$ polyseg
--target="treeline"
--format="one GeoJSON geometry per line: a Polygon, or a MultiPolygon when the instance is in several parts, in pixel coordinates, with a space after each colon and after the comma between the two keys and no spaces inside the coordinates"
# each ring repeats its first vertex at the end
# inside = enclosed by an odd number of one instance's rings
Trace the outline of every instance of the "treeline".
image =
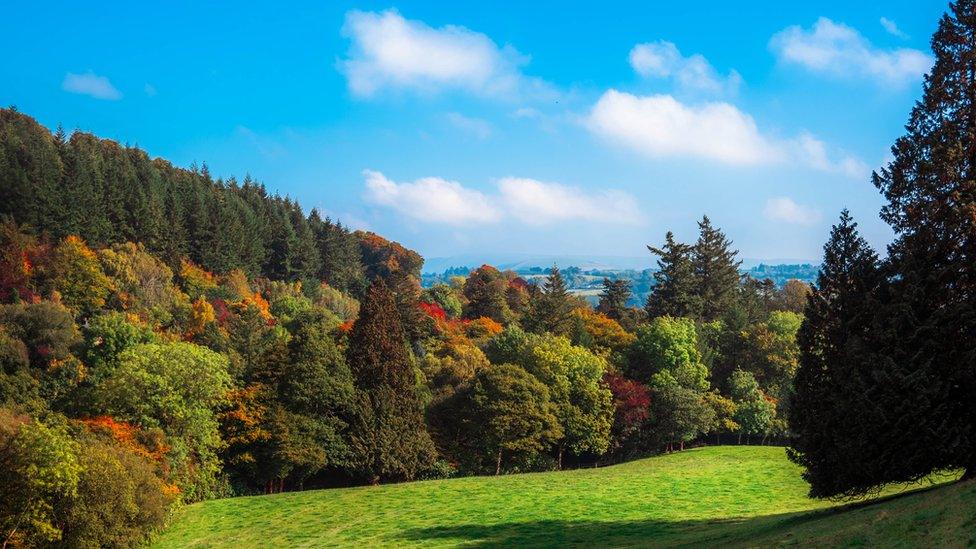
{"type": "Polygon", "coordinates": [[[248,275],[288,281],[321,280],[342,291],[363,292],[365,280],[356,237],[340,224],[323,218],[314,210],[307,217],[296,201],[268,193],[262,185],[245,176],[244,181],[212,179],[205,164],[201,169],[181,169],[162,159],[150,159],[145,151],[77,130],[68,137],[61,128],[53,134],[33,119],[12,109],[0,109],[0,214],[12,217],[35,233],[56,240],[75,234],[94,247],[136,241],[173,267],[184,257],[209,270],[223,273],[238,268],[248,275]]]}
{"type": "Polygon", "coordinates": [[[887,201],[880,214],[897,235],[883,259],[859,235],[852,217],[844,210],[825,247],[823,268],[800,334],[802,354],[790,424],[795,434],[790,457],[805,468],[813,496],[857,496],[892,482],[917,480],[940,470],[965,470],[964,479],[976,476],[976,207],[976,53],[976,1],[961,0],[952,4],[931,41],[936,63],[925,80],[923,97],[913,109],[904,135],[892,146],[892,160],[872,178],[887,201]]]}
{"type": "Polygon", "coordinates": [[[168,168],[160,159],[141,164],[144,153],[79,133],[68,139],[46,133],[28,117],[3,111],[2,193],[17,200],[0,225],[0,463],[0,533],[7,542],[24,545],[129,546],[145,542],[179,504],[223,496],[461,475],[543,470],[612,461],[678,449],[697,441],[760,441],[785,438],[789,396],[798,355],[795,336],[809,288],[798,281],[784,288],[738,275],[737,254],[726,237],[704,217],[698,242],[685,246],[668,235],[661,249],[655,289],[645,308],[630,307],[631,289],[625,280],[607,280],[597,309],[571,294],[556,267],[539,285],[487,265],[422,291],[418,282],[423,259],[415,252],[372,233],[350,232],[282,198],[267,196],[257,183],[212,182],[206,173],[168,168]],[[245,204],[260,231],[286,230],[287,238],[263,235],[248,248],[228,247],[196,229],[198,214],[177,214],[173,232],[187,229],[187,237],[170,237],[106,215],[112,208],[67,214],[56,208],[80,208],[62,196],[86,181],[98,181],[99,190],[155,185],[154,191],[123,191],[132,197],[209,196],[179,211],[217,216],[228,203],[245,204]],[[119,183],[119,166],[141,166],[156,176],[119,183]],[[130,160],[106,160],[115,152],[130,160]]]}

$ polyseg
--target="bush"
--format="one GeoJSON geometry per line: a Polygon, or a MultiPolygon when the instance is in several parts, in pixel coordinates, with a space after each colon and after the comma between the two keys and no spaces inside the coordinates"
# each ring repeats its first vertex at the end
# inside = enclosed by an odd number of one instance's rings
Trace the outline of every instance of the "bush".
{"type": "Polygon", "coordinates": [[[58,507],[57,522],[62,531],[62,544],[71,547],[133,547],[146,542],[153,531],[162,528],[168,515],[168,510],[175,498],[175,491],[160,480],[147,460],[120,446],[86,435],[78,449],[77,456],[81,471],[78,482],[76,495],[58,507]]]}

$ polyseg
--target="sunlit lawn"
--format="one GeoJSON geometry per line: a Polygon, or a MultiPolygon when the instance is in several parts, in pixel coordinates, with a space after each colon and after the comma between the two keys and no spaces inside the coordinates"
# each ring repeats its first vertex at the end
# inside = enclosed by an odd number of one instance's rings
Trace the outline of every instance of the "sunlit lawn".
{"type": "MultiPolygon", "coordinates": [[[[159,547],[211,546],[219,547],[424,545],[598,546],[643,545],[749,544],[764,545],[819,539],[830,544],[884,543],[911,540],[912,532],[886,538],[900,522],[925,523],[902,514],[926,511],[933,501],[946,500],[949,490],[976,515],[976,488],[958,485],[840,512],[810,512],[839,504],[808,499],[798,468],[787,460],[782,447],[725,446],[696,449],[606,468],[493,477],[468,478],[216,500],[189,506],[159,541],[159,547]],[[945,491],[938,500],[930,495],[945,491]]],[[[955,524],[965,524],[966,506],[957,514],[953,509],[927,517],[947,529],[947,536],[957,535],[955,524]]],[[[906,491],[901,487],[887,490],[887,494],[906,491]]]]}

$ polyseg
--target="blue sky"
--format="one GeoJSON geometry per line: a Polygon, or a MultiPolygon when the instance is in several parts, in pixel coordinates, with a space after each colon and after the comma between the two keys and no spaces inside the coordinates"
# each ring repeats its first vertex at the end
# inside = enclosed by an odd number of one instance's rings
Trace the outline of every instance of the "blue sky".
{"type": "Polygon", "coordinates": [[[217,6],[175,2],[162,9],[136,3],[91,5],[17,2],[0,19],[0,104],[15,105],[49,127],[79,128],[143,148],[183,166],[204,161],[217,176],[251,175],[270,187],[356,227],[377,231],[429,256],[512,253],[640,256],[670,228],[682,239],[694,239],[696,221],[704,212],[728,233],[745,256],[759,258],[816,258],[839,209],[850,207],[871,243],[882,248],[892,236],[877,214],[882,202],[868,175],[885,160],[921,90],[921,76],[931,64],[928,42],[946,3],[918,0],[880,2],[753,2],[744,7],[728,2],[607,2],[576,5],[568,2],[411,3],[341,2],[217,6]]]}

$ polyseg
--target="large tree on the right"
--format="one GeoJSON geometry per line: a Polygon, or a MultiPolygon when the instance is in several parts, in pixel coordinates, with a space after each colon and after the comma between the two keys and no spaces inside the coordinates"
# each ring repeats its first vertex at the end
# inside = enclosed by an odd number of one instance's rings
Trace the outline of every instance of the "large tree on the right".
{"type": "Polygon", "coordinates": [[[931,42],[935,63],[924,83],[924,96],[914,107],[904,135],[892,147],[893,160],[872,178],[887,200],[881,216],[897,233],[883,268],[884,277],[874,291],[873,321],[864,336],[868,354],[859,365],[849,369],[860,386],[842,423],[857,443],[836,446],[830,458],[834,463],[844,462],[846,470],[858,470],[845,482],[817,483],[816,464],[807,463],[815,495],[856,495],[889,482],[914,480],[940,469],[963,468],[968,478],[976,475],[976,0],[959,0],[950,6],[931,42]],[[857,448],[857,452],[846,453],[844,446],[857,448]]]}
{"type": "Polygon", "coordinates": [[[882,390],[880,405],[913,414],[910,418],[878,414],[910,432],[894,434],[880,445],[885,451],[889,480],[914,479],[938,468],[963,467],[971,478],[976,472],[976,0],[961,0],[951,4],[931,42],[936,62],[925,82],[923,98],[912,111],[906,135],[897,140],[892,149],[894,160],[873,179],[888,201],[881,215],[896,231],[897,239],[889,248],[889,282],[882,298],[890,304],[879,326],[880,337],[878,371],[875,377],[882,390]],[[909,411],[904,405],[906,400],[914,405],[909,411]]]}

